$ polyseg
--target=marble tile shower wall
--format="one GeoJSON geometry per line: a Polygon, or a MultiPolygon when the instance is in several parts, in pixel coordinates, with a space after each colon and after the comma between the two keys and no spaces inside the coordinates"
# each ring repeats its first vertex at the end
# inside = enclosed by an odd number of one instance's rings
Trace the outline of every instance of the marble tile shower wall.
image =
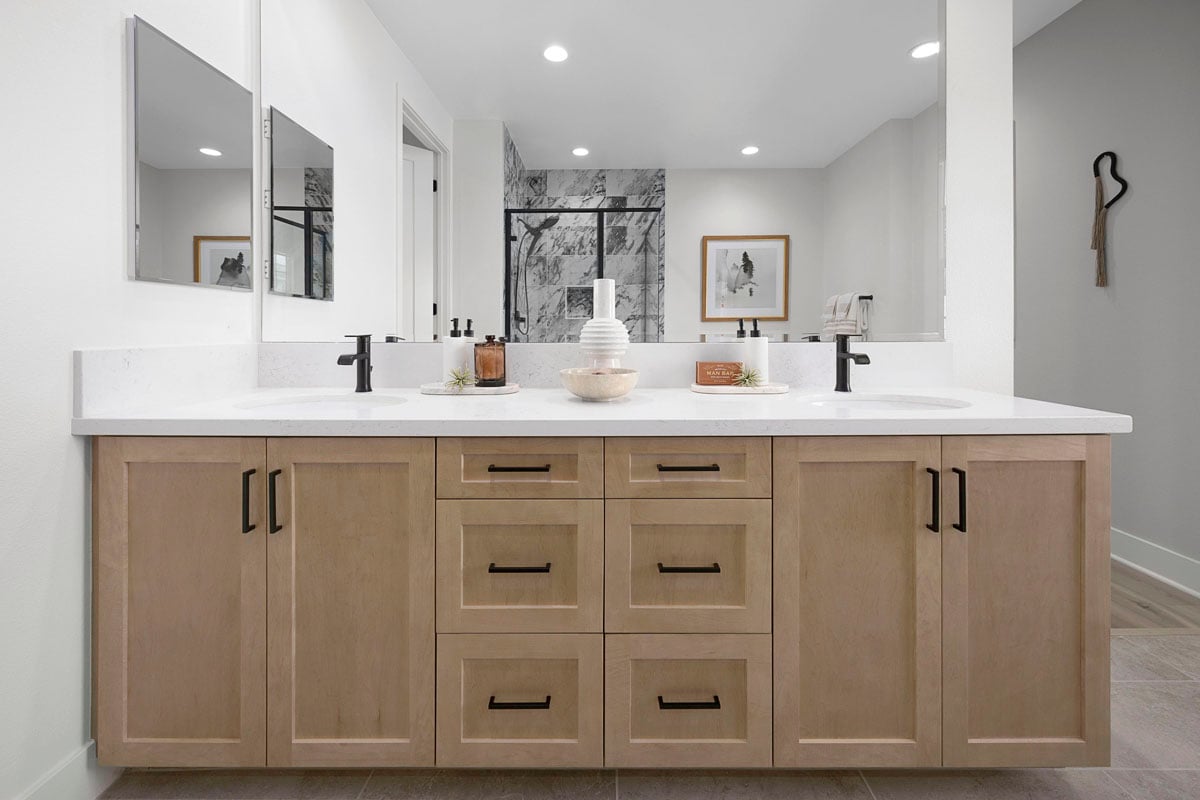
{"type": "Polygon", "coordinates": [[[535,238],[527,235],[520,218],[534,228],[546,221],[548,214],[514,215],[513,274],[509,289],[518,309],[529,318],[527,332],[512,330],[513,341],[576,342],[583,324],[591,315],[591,281],[600,275],[595,213],[570,213],[603,208],[614,212],[605,215],[605,276],[617,280],[617,316],[625,322],[632,342],[661,342],[663,334],[663,294],[665,267],[665,171],[660,169],[590,170],[528,170],[505,128],[505,175],[506,207],[510,209],[536,208],[561,210],[558,223],[535,238]],[[619,212],[625,208],[654,208],[657,212],[619,212]]]}

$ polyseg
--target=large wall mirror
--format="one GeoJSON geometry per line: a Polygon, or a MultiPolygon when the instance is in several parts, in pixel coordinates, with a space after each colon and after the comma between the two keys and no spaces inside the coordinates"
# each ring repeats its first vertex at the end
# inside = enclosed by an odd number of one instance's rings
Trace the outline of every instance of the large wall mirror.
{"type": "MultiPolygon", "coordinates": [[[[944,143],[937,46],[914,50],[939,39],[939,0],[654,0],[613,0],[595,8],[549,0],[365,0],[399,59],[420,75],[420,90],[400,89],[453,119],[452,134],[439,130],[454,170],[449,212],[429,232],[405,222],[407,182],[391,183],[407,158],[398,100],[377,92],[373,104],[349,108],[344,101],[367,97],[365,77],[342,99],[334,85],[342,66],[324,27],[306,16],[301,4],[263,0],[263,87],[266,101],[290,110],[319,97],[350,138],[328,140],[339,151],[338,294],[328,305],[342,310],[323,319],[297,312],[301,299],[264,297],[264,338],[331,340],[361,329],[383,335],[401,330],[421,341],[448,330],[450,317],[475,319],[474,330],[529,342],[573,342],[590,313],[590,281],[605,276],[618,281],[618,312],[635,342],[690,341],[735,330],[737,317],[759,317],[769,334],[799,342],[820,333],[826,297],[852,292],[868,294],[868,339],[936,340],[943,337],[944,266],[941,183],[944,143]],[[358,131],[383,132],[390,141],[375,143],[374,171],[350,175],[342,162],[366,151],[358,131]],[[387,190],[388,219],[367,201],[367,187],[387,190]],[[405,254],[429,251],[426,236],[436,257],[412,267],[405,254]],[[452,223],[452,258],[438,249],[452,223]],[[328,322],[334,318],[363,321],[343,331],[328,322]],[[567,50],[557,62],[543,54],[553,44],[567,50]]],[[[362,30],[341,24],[338,35],[366,37],[354,63],[396,74],[383,45],[362,30]]]]}
{"type": "Polygon", "coordinates": [[[270,142],[271,252],[270,291],[281,295],[329,301],[334,300],[334,261],[333,212],[334,170],[333,149],[300,125],[275,108],[270,108],[270,142]]]}
{"type": "Polygon", "coordinates": [[[135,279],[207,287],[252,290],[254,272],[251,235],[254,210],[253,193],[254,111],[252,93],[142,20],[135,18],[128,20],[134,161],[134,275],[135,279]]]}

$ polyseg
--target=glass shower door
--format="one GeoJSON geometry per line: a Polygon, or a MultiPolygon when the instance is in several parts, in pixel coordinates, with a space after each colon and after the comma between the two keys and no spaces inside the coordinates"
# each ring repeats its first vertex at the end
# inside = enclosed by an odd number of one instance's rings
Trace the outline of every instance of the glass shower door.
{"type": "Polygon", "coordinates": [[[591,303],[592,281],[599,276],[599,238],[596,210],[562,210],[512,211],[507,215],[509,244],[507,299],[506,303],[508,336],[513,342],[578,342],[581,327],[592,315],[591,303]]]}

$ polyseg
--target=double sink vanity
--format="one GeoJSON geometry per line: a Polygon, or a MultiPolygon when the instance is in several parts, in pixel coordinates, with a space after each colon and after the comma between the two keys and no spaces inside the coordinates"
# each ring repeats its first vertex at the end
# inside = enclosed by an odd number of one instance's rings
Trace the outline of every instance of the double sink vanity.
{"type": "Polygon", "coordinates": [[[496,397],[427,396],[405,387],[369,392],[275,387],[190,402],[157,401],[136,411],[77,410],[74,433],[93,436],[95,727],[101,763],[132,766],[747,767],[1097,766],[1108,763],[1109,434],[1130,430],[1129,417],[959,389],[732,397],[648,387],[615,404],[585,404],[555,387],[496,397]]]}

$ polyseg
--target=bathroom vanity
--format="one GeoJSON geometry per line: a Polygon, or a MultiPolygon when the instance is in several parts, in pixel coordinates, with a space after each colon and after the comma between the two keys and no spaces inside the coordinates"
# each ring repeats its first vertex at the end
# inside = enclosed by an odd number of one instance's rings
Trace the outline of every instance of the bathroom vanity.
{"type": "Polygon", "coordinates": [[[1109,434],[1129,430],[1129,417],[959,390],[940,393],[970,406],[927,411],[845,410],[802,395],[736,400],[660,388],[638,392],[624,405],[586,406],[553,389],[496,398],[433,398],[393,389],[356,408],[354,396],[302,404],[312,393],[262,389],[242,399],[75,420],[75,432],[94,438],[95,729],[101,763],[148,766],[737,767],[1104,766],[1109,758],[1109,434]]]}

